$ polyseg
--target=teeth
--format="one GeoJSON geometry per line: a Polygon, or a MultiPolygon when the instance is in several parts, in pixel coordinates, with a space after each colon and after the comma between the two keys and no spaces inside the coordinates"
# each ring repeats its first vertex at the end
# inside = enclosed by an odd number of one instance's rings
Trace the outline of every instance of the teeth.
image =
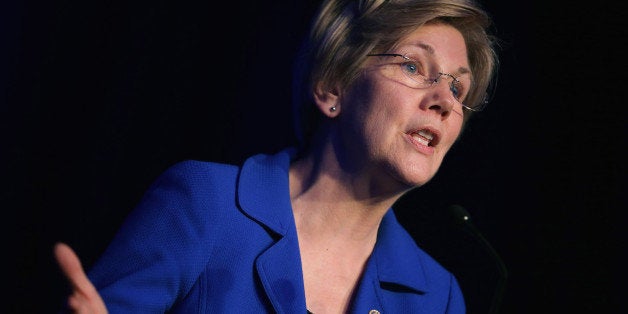
{"type": "Polygon", "coordinates": [[[427,130],[421,130],[417,132],[412,134],[413,139],[414,139],[421,144],[427,146],[430,144],[431,140],[433,140],[434,136],[432,133],[427,130]]]}
{"type": "Polygon", "coordinates": [[[425,139],[425,138],[420,136],[415,133],[412,136],[416,141],[423,145],[428,146],[429,146],[429,140],[425,139]]]}
{"type": "Polygon", "coordinates": [[[433,134],[427,130],[421,130],[417,133],[420,135],[431,141],[433,138],[433,134]]]}

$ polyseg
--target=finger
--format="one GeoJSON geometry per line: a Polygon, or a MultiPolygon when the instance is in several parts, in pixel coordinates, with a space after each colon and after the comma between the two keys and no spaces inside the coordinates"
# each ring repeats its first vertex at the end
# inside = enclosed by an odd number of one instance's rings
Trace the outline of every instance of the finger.
{"type": "Polygon", "coordinates": [[[67,300],[67,304],[70,309],[74,311],[74,313],[87,313],[88,307],[87,309],[87,304],[88,304],[84,297],[83,297],[79,294],[74,294],[70,295],[67,300]]]}
{"type": "Polygon", "coordinates": [[[55,257],[62,271],[74,289],[82,292],[83,293],[91,293],[95,291],[95,289],[85,273],[80,261],[80,260],[73,250],[65,243],[56,243],[54,249],[55,257]]]}
{"type": "Polygon", "coordinates": [[[91,282],[84,271],[79,258],[69,246],[63,243],[56,243],[54,249],[54,253],[58,263],[62,271],[65,275],[73,288],[73,292],[68,298],[67,303],[69,308],[73,310],[73,313],[81,314],[96,313],[108,313],[105,305],[100,295],[91,282]]]}

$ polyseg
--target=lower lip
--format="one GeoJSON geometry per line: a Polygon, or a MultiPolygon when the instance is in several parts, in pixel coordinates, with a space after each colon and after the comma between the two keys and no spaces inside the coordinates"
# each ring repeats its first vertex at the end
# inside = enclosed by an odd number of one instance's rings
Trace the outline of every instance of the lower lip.
{"type": "Polygon", "coordinates": [[[413,145],[416,150],[421,153],[427,155],[433,155],[434,153],[434,148],[429,146],[424,145],[415,140],[410,134],[405,134],[405,137],[408,142],[413,145]]]}

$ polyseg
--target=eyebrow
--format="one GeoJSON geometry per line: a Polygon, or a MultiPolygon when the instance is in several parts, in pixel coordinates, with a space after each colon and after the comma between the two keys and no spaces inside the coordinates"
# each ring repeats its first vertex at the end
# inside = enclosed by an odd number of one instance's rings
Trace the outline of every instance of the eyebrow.
{"type": "Polygon", "coordinates": [[[432,55],[436,54],[435,53],[435,50],[431,45],[420,42],[415,45],[425,50],[432,55]]]}
{"type": "MultiPolygon", "coordinates": [[[[436,53],[435,49],[430,45],[422,42],[417,42],[419,43],[414,44],[418,47],[425,50],[426,51],[431,55],[435,55],[436,53]]],[[[461,75],[471,73],[470,69],[469,69],[465,67],[459,67],[455,73],[457,73],[461,75]]]]}

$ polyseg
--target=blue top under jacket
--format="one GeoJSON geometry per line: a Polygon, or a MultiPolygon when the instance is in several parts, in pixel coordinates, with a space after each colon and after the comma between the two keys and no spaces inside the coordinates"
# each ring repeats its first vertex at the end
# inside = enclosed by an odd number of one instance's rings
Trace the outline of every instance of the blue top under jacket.
{"type": "MultiPolygon", "coordinates": [[[[183,161],[166,170],[152,185],[139,204],[129,215],[104,253],[87,274],[103,297],[110,313],[307,313],[298,241],[289,195],[288,170],[294,150],[289,148],[272,155],[257,155],[247,159],[241,167],[201,161],[183,161]]],[[[465,305],[459,286],[453,275],[417,246],[412,238],[397,221],[391,208],[381,222],[376,244],[354,296],[349,313],[369,313],[372,309],[384,313],[465,313],[465,305]]]]}

